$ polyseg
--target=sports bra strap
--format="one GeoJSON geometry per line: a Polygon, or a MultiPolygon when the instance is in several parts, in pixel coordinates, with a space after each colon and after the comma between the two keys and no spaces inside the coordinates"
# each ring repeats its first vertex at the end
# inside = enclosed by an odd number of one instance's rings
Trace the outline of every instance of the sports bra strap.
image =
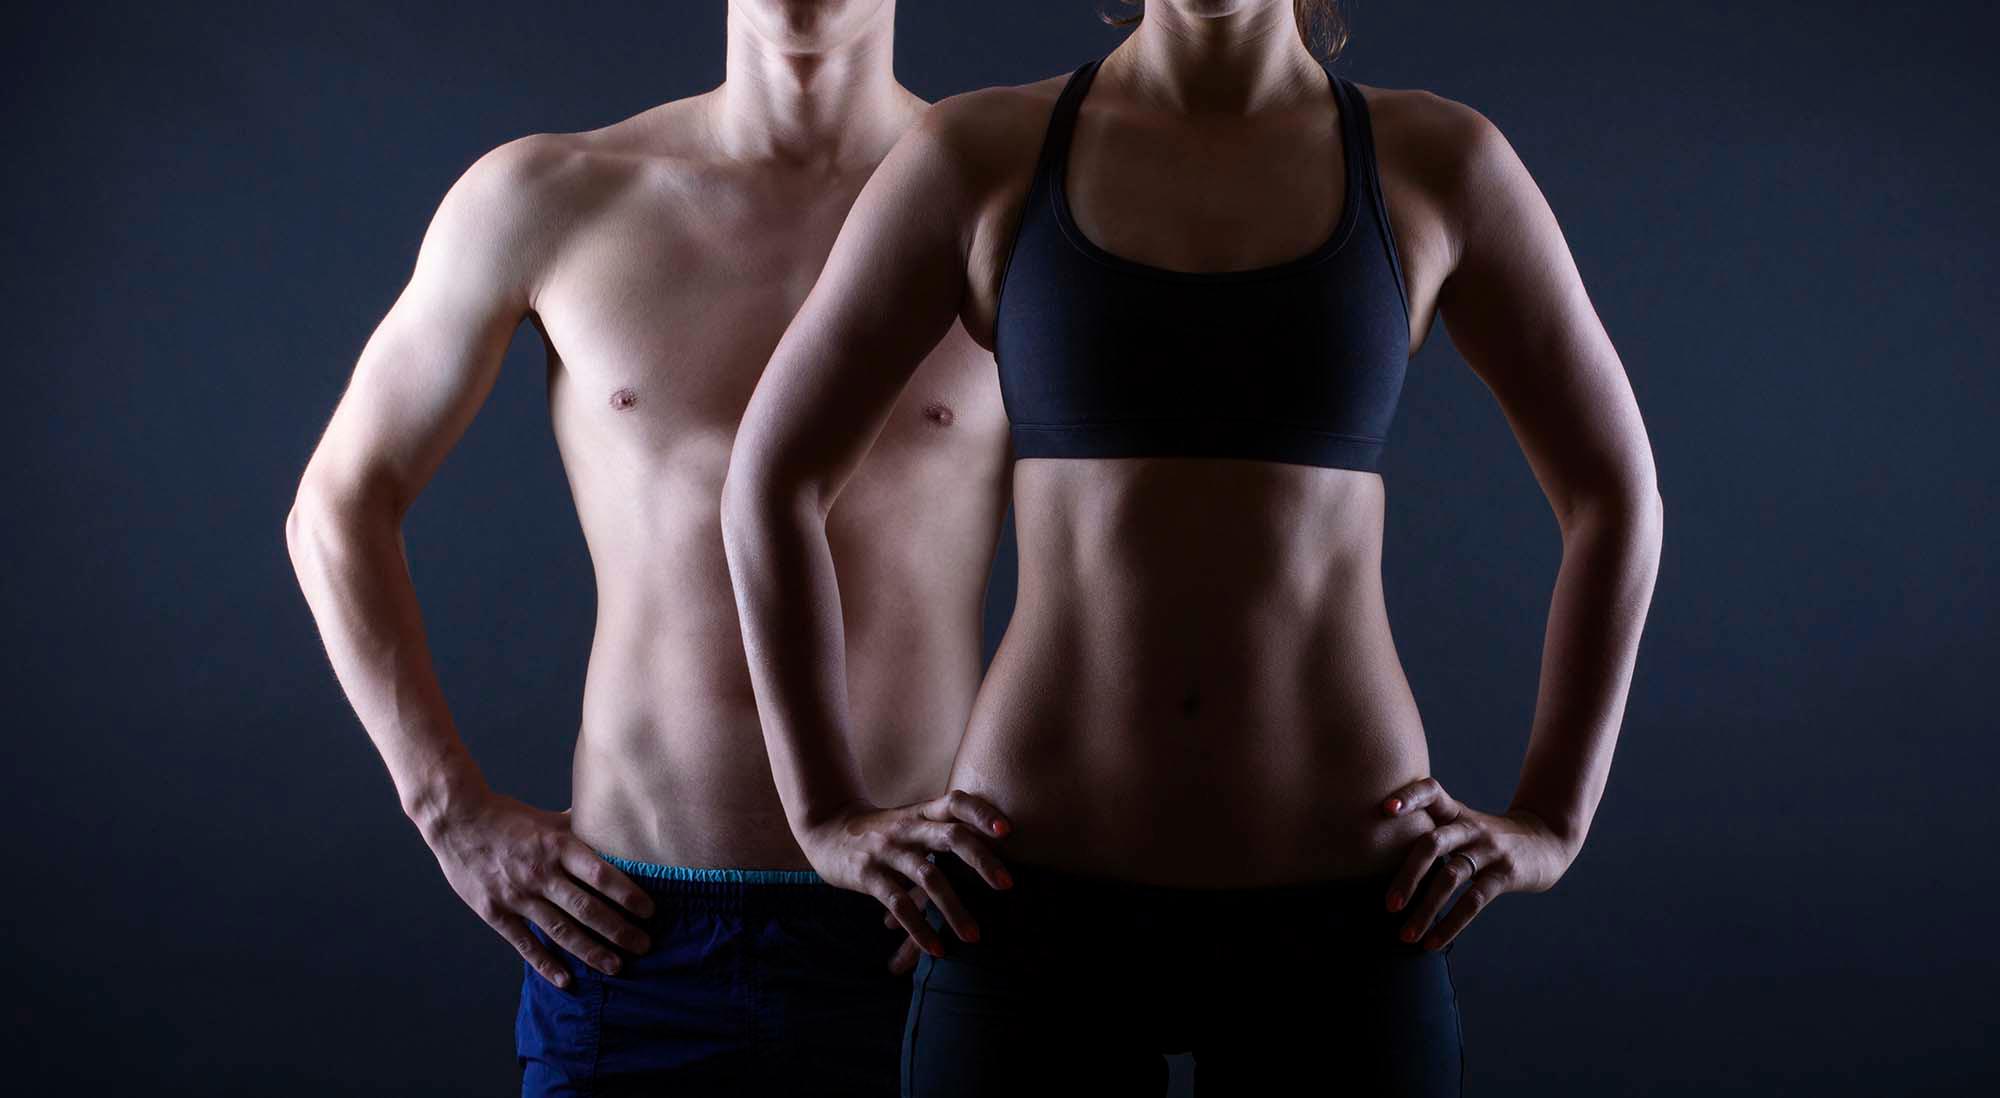
{"type": "Polygon", "coordinates": [[[1086,62],[1077,68],[1067,80],[1053,108],[1039,155],[1031,189],[1037,195],[1045,194],[1052,183],[1050,174],[1067,161],[1066,155],[1080,110],[1080,105],[1102,58],[1086,62]]]}

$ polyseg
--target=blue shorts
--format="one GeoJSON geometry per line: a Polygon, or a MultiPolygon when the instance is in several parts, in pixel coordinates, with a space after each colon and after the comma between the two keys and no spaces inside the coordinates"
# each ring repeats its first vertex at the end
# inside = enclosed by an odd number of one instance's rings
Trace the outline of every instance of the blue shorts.
{"type": "Polygon", "coordinates": [[[904,934],[883,926],[883,910],[873,898],[827,885],[814,873],[689,869],[606,858],[646,889],[656,902],[656,915],[641,924],[653,940],[650,953],[625,959],[617,976],[606,976],[556,949],[574,977],[568,989],[557,989],[530,969],[525,971],[516,1032],[524,1096],[546,1095],[814,1095],[879,1097],[896,1093],[903,1029],[910,1001],[910,981],[887,967],[904,934]]]}

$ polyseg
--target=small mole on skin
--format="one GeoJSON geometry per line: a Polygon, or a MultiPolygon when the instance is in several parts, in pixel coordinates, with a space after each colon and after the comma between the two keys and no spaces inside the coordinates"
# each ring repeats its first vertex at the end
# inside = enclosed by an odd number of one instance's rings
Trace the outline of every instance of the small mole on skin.
{"type": "Polygon", "coordinates": [[[638,401],[636,392],[630,388],[621,388],[610,395],[609,402],[611,407],[616,410],[624,411],[635,407],[638,401]]]}
{"type": "Polygon", "coordinates": [[[923,410],[924,417],[940,427],[948,427],[955,421],[955,414],[949,406],[940,401],[933,400],[926,404],[923,410]]]}

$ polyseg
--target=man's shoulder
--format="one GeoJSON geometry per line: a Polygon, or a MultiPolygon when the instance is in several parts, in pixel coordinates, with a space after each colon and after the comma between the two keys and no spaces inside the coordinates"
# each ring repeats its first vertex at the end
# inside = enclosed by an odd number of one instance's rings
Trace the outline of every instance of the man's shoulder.
{"type": "Polygon", "coordinates": [[[698,175],[712,168],[705,154],[697,98],[669,102],[595,130],[535,133],[508,141],[484,154],[466,172],[458,185],[497,206],[536,211],[544,219],[557,212],[602,208],[611,199],[649,178],[698,175]]]}

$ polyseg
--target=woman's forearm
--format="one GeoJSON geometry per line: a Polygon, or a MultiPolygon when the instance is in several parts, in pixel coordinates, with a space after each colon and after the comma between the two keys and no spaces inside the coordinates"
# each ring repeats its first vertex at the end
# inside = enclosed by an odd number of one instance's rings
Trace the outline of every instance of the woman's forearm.
{"type": "Polygon", "coordinates": [[[732,469],[724,491],[722,518],[726,554],[745,641],[749,669],[774,778],[794,832],[799,832],[835,811],[865,800],[865,790],[847,732],[849,717],[843,622],[833,560],[826,534],[826,511],[810,491],[787,492],[760,473],[753,461],[732,469]]]}
{"type": "Polygon", "coordinates": [[[1650,486],[1644,490],[1581,505],[1564,521],[1564,551],[1551,602],[1535,715],[1526,757],[1510,809],[1530,812],[1566,840],[1573,854],[1581,846],[1606,785],[1659,562],[1663,523],[1660,497],[1650,486]]]}

